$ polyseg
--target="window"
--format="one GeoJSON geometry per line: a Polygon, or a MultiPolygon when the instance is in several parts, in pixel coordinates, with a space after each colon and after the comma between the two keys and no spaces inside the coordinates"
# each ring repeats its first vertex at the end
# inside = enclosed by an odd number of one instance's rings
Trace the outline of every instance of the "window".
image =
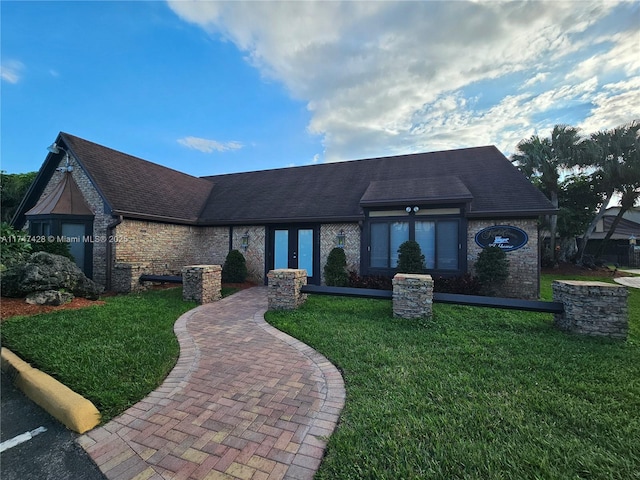
{"type": "Polygon", "coordinates": [[[461,269],[461,256],[465,254],[460,250],[460,237],[461,219],[448,217],[442,218],[425,218],[424,216],[416,217],[412,215],[399,221],[388,218],[384,219],[377,216],[370,223],[369,233],[370,243],[369,268],[376,270],[388,270],[384,273],[392,273],[391,270],[397,267],[399,246],[407,240],[415,240],[420,246],[425,259],[425,263],[427,271],[440,271],[453,273],[461,269]]]}

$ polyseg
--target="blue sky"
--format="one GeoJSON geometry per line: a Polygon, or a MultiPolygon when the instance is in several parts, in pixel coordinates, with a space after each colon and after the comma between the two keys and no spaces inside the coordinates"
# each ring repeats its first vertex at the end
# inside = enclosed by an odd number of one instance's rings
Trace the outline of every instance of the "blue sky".
{"type": "Polygon", "coordinates": [[[579,126],[585,134],[640,119],[640,2],[564,1],[540,2],[374,2],[46,1],[0,1],[1,25],[1,169],[13,173],[38,170],[47,155],[46,148],[61,131],[197,176],[219,174],[406,153],[495,144],[506,156],[514,152],[518,142],[536,133],[545,137],[556,123],[579,126]]]}

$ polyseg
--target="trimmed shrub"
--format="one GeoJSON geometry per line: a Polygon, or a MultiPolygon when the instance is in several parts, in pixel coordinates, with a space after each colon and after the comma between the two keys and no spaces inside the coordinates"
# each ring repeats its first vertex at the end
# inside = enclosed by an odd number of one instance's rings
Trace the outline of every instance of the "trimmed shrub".
{"type": "Polygon", "coordinates": [[[349,284],[349,275],[346,269],[346,255],[343,249],[335,246],[330,252],[327,259],[327,262],[324,268],[325,284],[329,286],[347,287],[349,284]]]}
{"type": "Polygon", "coordinates": [[[231,250],[228,254],[222,269],[222,281],[226,283],[242,283],[246,280],[247,274],[246,259],[239,250],[231,250]]]}
{"type": "Polygon", "coordinates": [[[44,242],[31,242],[31,248],[32,252],[39,252],[43,251],[49,253],[66,257],[75,262],[75,259],[70,252],[70,248],[68,243],[63,242],[49,241],[44,242]]]}
{"type": "Polygon", "coordinates": [[[476,273],[481,286],[481,292],[486,295],[493,296],[497,294],[509,275],[509,262],[504,251],[497,246],[484,248],[478,256],[475,266],[476,273]]]}
{"type": "Polygon", "coordinates": [[[418,243],[414,241],[410,240],[400,245],[398,251],[399,255],[398,260],[397,272],[402,273],[409,273],[422,274],[425,270],[425,258],[418,243]]]}

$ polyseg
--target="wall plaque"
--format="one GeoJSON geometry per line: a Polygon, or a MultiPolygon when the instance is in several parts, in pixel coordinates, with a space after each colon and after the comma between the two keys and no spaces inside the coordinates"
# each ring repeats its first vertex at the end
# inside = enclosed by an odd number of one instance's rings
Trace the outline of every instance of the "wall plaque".
{"type": "Polygon", "coordinates": [[[492,246],[496,246],[507,252],[516,250],[527,244],[528,240],[528,236],[526,232],[519,228],[505,225],[498,225],[485,228],[479,231],[475,236],[475,241],[480,247],[485,248],[492,246]]]}

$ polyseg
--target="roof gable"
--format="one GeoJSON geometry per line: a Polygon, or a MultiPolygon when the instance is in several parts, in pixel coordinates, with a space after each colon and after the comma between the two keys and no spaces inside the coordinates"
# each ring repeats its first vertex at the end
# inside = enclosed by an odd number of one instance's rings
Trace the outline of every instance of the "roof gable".
{"type": "Polygon", "coordinates": [[[87,203],[78,186],[70,172],[66,172],[62,179],[52,191],[35,206],[24,214],[28,216],[35,215],[49,215],[53,214],[76,215],[83,215],[92,216],[94,213],[87,203]]]}

